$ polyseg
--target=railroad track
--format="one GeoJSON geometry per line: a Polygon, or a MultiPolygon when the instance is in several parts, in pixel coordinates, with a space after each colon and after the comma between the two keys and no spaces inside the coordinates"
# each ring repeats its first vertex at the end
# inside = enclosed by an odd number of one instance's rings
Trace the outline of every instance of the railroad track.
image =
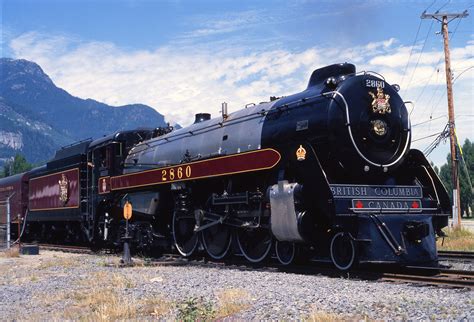
{"type": "Polygon", "coordinates": [[[94,254],[94,252],[89,248],[91,247],[76,246],[66,245],[46,244],[38,244],[40,251],[42,250],[59,251],[71,253],[90,254],[94,254]]]}
{"type": "MultiPolygon", "coordinates": [[[[267,262],[263,264],[251,264],[242,259],[235,257],[222,261],[214,261],[204,257],[184,258],[176,254],[165,254],[159,258],[144,261],[145,265],[156,266],[197,266],[209,268],[230,269],[234,269],[250,271],[267,271],[282,272],[298,274],[313,275],[317,274],[332,277],[339,277],[378,281],[383,281],[401,283],[410,283],[433,286],[474,289],[474,271],[453,270],[441,268],[419,267],[409,267],[406,272],[398,273],[390,273],[371,270],[358,270],[347,272],[341,272],[328,266],[312,264],[284,266],[277,263],[267,262]]],[[[94,254],[94,252],[87,247],[43,244],[39,244],[40,249],[85,254],[94,254]]]]}
{"type": "Polygon", "coordinates": [[[474,261],[474,252],[460,251],[438,251],[438,255],[440,259],[451,259],[469,261],[474,261]]]}
{"type": "MultiPolygon", "coordinates": [[[[420,284],[427,285],[448,287],[463,288],[467,288],[474,289],[474,271],[467,271],[443,269],[438,269],[439,273],[431,276],[413,273],[412,274],[384,273],[382,275],[381,280],[395,282],[404,282],[420,284]]],[[[420,272],[424,271],[423,267],[420,272]]]]}
{"type": "Polygon", "coordinates": [[[474,289],[474,271],[453,270],[441,268],[421,267],[411,267],[402,273],[396,273],[378,272],[374,270],[359,270],[347,272],[341,272],[336,269],[319,265],[297,265],[285,266],[273,263],[266,263],[266,265],[251,265],[243,260],[235,259],[217,262],[202,258],[185,259],[173,254],[168,254],[158,259],[150,262],[151,265],[168,265],[177,266],[190,265],[215,268],[244,270],[261,271],[276,271],[289,273],[313,275],[318,274],[331,277],[338,277],[402,283],[410,283],[422,285],[458,288],[465,288],[474,289]]]}
{"type": "Polygon", "coordinates": [[[64,245],[54,244],[35,244],[39,246],[40,250],[58,251],[70,253],[87,254],[101,255],[106,254],[116,254],[118,253],[114,250],[108,249],[92,250],[90,247],[84,246],[64,245]]]}

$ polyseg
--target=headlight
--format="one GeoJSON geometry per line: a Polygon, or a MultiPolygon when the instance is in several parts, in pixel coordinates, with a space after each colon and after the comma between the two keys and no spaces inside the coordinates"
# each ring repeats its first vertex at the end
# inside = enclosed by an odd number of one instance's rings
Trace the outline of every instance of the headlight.
{"type": "Polygon", "coordinates": [[[380,136],[384,136],[387,132],[388,129],[385,121],[378,119],[371,121],[372,130],[376,135],[380,136]]]}

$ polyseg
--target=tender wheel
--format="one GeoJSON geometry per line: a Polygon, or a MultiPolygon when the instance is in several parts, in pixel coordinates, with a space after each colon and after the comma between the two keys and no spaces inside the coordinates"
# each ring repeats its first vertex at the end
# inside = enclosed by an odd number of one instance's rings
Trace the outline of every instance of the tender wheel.
{"type": "Polygon", "coordinates": [[[275,243],[275,251],[277,258],[280,263],[284,265],[288,265],[291,264],[294,259],[295,255],[295,244],[292,242],[282,241],[278,241],[278,239],[275,243]]]}
{"type": "Polygon", "coordinates": [[[175,211],[173,215],[172,228],[173,237],[175,245],[179,253],[183,256],[188,257],[192,255],[196,249],[199,241],[198,234],[194,230],[196,222],[195,219],[194,214],[184,213],[175,211]]]}
{"type": "MultiPolygon", "coordinates": [[[[231,244],[232,238],[232,230],[230,226],[223,224],[218,224],[205,229],[202,232],[202,239],[204,247],[211,258],[216,259],[221,259],[225,257],[229,252],[231,244]]],[[[209,223],[211,221],[204,220],[203,226],[209,223]]]]}
{"type": "Polygon", "coordinates": [[[349,270],[353,265],[355,261],[356,257],[356,253],[355,246],[353,240],[350,235],[343,232],[339,232],[332,238],[330,246],[330,253],[331,259],[333,263],[339,270],[344,271],[349,270]]]}
{"type": "Polygon", "coordinates": [[[253,263],[258,263],[264,260],[267,256],[270,251],[272,244],[272,237],[269,230],[264,228],[239,228],[237,231],[237,240],[239,248],[242,253],[247,260],[253,263]]]}

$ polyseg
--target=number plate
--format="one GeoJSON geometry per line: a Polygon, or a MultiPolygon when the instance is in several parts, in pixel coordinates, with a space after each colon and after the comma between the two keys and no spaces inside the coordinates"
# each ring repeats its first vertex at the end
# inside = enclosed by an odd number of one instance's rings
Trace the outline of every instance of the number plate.
{"type": "Polygon", "coordinates": [[[385,82],[381,80],[367,79],[365,81],[365,86],[371,88],[384,88],[385,86],[385,82]]]}

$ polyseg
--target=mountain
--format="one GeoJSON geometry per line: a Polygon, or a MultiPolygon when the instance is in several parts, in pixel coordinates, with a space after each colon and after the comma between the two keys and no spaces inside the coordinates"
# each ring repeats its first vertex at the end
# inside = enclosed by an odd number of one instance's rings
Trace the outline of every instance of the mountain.
{"type": "Polygon", "coordinates": [[[0,164],[11,158],[19,152],[26,156],[30,162],[39,162],[43,161],[54,154],[55,150],[59,147],[69,143],[74,140],[65,136],[48,124],[35,117],[33,112],[26,108],[6,101],[0,97],[0,164]]]}
{"type": "Polygon", "coordinates": [[[90,99],[83,99],[73,96],[64,90],[56,86],[53,82],[36,63],[21,59],[17,60],[0,57],[0,163],[18,152],[24,154],[29,162],[41,162],[50,159],[58,147],[79,140],[91,137],[96,138],[121,130],[143,127],[157,127],[165,125],[164,116],[147,105],[135,104],[115,107],[90,99]]]}

